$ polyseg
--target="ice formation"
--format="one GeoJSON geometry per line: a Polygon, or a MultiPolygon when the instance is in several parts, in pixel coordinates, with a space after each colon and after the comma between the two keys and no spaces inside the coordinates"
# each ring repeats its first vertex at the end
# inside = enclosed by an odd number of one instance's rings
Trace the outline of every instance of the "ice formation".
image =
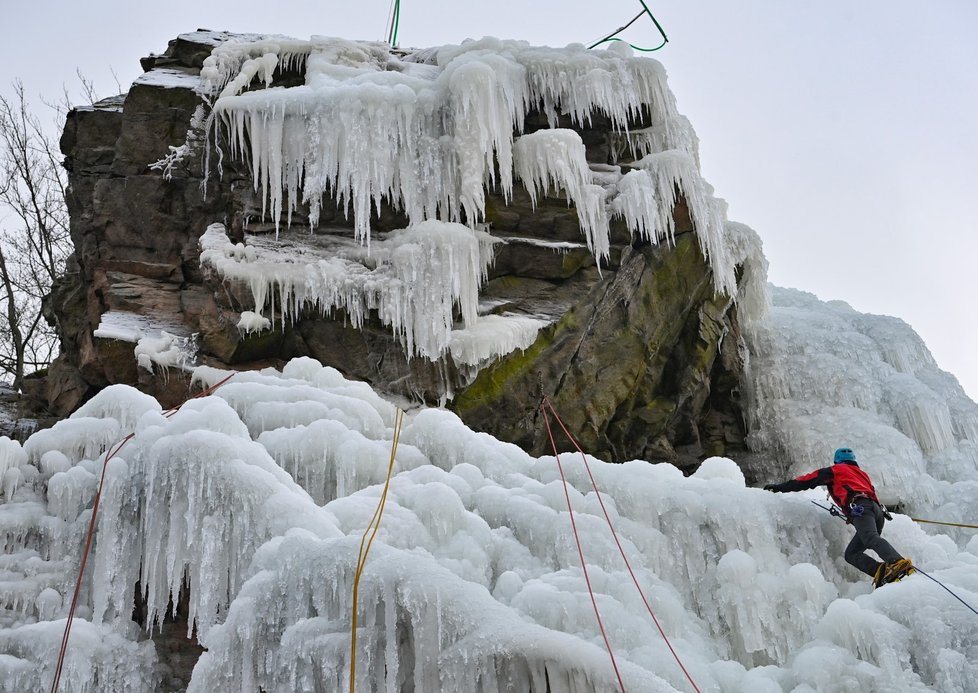
{"type": "MultiPolygon", "coordinates": [[[[386,472],[396,407],[371,390],[310,359],[296,359],[280,371],[237,373],[213,394],[166,413],[152,398],[122,385],[106,389],[72,417],[20,444],[0,438],[0,462],[20,479],[0,503],[0,682],[0,691],[34,690],[49,682],[102,460],[98,452],[130,431],[136,435],[107,466],[95,548],[73,635],[63,690],[90,691],[106,680],[135,691],[156,690],[161,676],[155,647],[130,618],[138,583],[150,621],[161,618],[187,580],[191,623],[207,650],[195,667],[189,690],[348,690],[351,594],[359,539],[375,510],[386,472]]],[[[969,691],[977,682],[978,617],[920,575],[875,592],[841,558],[850,530],[810,503],[819,493],[776,495],[747,487],[735,461],[712,457],[689,479],[669,465],[588,461],[630,563],[680,659],[703,691],[781,690],[969,691]]],[[[537,458],[471,429],[446,410],[410,410],[379,535],[360,584],[357,690],[616,690],[618,685],[594,617],[570,528],[561,480],[553,456],[537,458]]],[[[894,373],[953,395],[954,380],[941,380],[924,348],[904,324],[775,289],[774,308],[757,333],[764,346],[753,360],[787,359],[804,346],[790,334],[811,325],[805,344],[827,344],[814,338],[829,324],[861,357],[866,379],[853,389],[847,423],[829,431],[818,426],[843,417],[815,398],[835,387],[833,373],[811,367],[796,379],[758,378],[766,443],[802,466],[817,462],[838,439],[853,445],[886,493],[914,478],[913,507],[923,512],[973,514],[978,465],[967,440],[955,438],[938,480],[928,477],[928,459],[910,435],[936,439],[925,423],[903,434],[899,416],[886,414],[884,389],[894,373]],[[845,324],[889,340],[878,346],[838,329],[845,324]],[[881,454],[893,441],[906,439],[904,455],[881,454]],[[882,357],[903,352],[902,375],[882,357]],[[772,414],[775,393],[786,415],[772,414]]],[[[621,559],[580,456],[560,455],[592,584],[627,691],[689,691],[689,684],[650,619],[621,559]]],[[[972,604],[978,602],[978,540],[922,528],[898,514],[885,533],[902,551],[972,604]]],[[[955,428],[978,415],[978,406],[961,397],[948,415],[955,428]]],[[[195,376],[205,384],[217,383],[226,373],[199,367],[195,376]]],[[[820,366],[829,353],[812,350],[807,357],[820,366]]]]}
{"type": "Polygon", "coordinates": [[[897,318],[861,314],[842,302],[823,303],[809,293],[780,288],[773,291],[771,314],[755,334],[750,367],[754,374],[752,448],[778,452],[781,469],[790,475],[821,466],[837,445],[846,444],[860,450],[860,463],[870,471],[885,502],[897,503],[914,513],[939,515],[953,522],[973,523],[978,514],[978,410],[951,375],[940,370],[919,336],[905,323],[897,318]]]}
{"type": "MultiPolygon", "coordinates": [[[[527,111],[538,107],[555,127],[559,112],[568,114],[576,124],[589,123],[595,113],[608,117],[615,129],[624,131],[648,109],[660,136],[649,138],[647,128],[633,147],[640,149],[659,144],[665,149],[693,145],[687,122],[678,115],[661,64],[615,47],[606,51],[588,51],[582,46],[554,49],[489,38],[400,56],[383,44],[317,37],[309,41],[270,37],[259,41],[230,41],[215,48],[201,72],[205,90],[216,96],[214,111],[230,131],[231,155],[249,157],[256,186],[260,186],[274,219],[305,201],[311,205],[314,225],[320,198],[329,191],[353,211],[359,238],[368,239],[371,208],[384,199],[405,210],[411,221],[439,218],[474,223],[484,215],[484,186],[497,183],[507,195],[513,186],[514,134],[522,132],[527,111]],[[254,79],[270,87],[278,66],[304,70],[305,84],[301,87],[248,90],[254,79]]],[[[588,204],[592,191],[573,184],[565,190],[574,202],[588,204]]],[[[565,151],[548,163],[573,166],[565,151]]]]}
{"type": "Polygon", "coordinates": [[[271,319],[290,320],[308,306],[328,315],[341,309],[358,328],[371,310],[400,337],[408,354],[418,354],[436,360],[449,348],[456,308],[464,325],[475,325],[478,311],[478,292],[492,258],[492,245],[497,241],[487,234],[452,222],[424,221],[374,243],[368,256],[358,244],[327,238],[330,253],[313,254],[314,248],[306,246],[309,253],[298,255],[289,247],[274,243],[247,246],[231,244],[222,225],[212,224],[201,238],[201,265],[217,272],[223,279],[240,282],[249,288],[255,307],[245,326],[252,326],[268,303],[271,319]]]}
{"type": "MultiPolygon", "coordinates": [[[[551,192],[567,191],[568,199],[575,202],[581,228],[587,239],[588,248],[599,258],[607,257],[609,251],[607,219],[604,207],[604,188],[591,182],[592,177],[585,155],[585,148],[579,134],[575,130],[561,129],[549,129],[525,135],[517,139],[514,154],[514,162],[519,176],[527,185],[534,204],[539,196],[546,196],[551,192]]],[[[642,227],[643,236],[657,238],[657,234],[642,227]]]]}
{"type": "MultiPolygon", "coordinates": [[[[282,37],[250,37],[221,42],[204,62],[199,90],[213,104],[211,123],[225,134],[229,156],[248,160],[266,212],[277,224],[284,213],[288,222],[299,205],[308,205],[311,225],[317,226],[323,197],[331,195],[354,221],[356,239],[374,251],[369,220],[384,202],[404,212],[412,225],[384,241],[389,245],[400,235],[451,228],[466,243],[461,223],[474,228],[485,218],[486,190],[497,189],[508,199],[517,181],[523,183],[535,204],[540,195],[564,195],[575,208],[586,245],[600,262],[609,256],[609,220],[621,216],[635,236],[656,242],[672,240],[674,203],[681,194],[688,204],[702,250],[710,262],[718,290],[734,297],[738,292],[724,206],[699,173],[696,138],[687,120],[678,114],[661,65],[620,44],[594,52],[577,45],[556,49],[490,38],[404,54],[383,44],[319,37],[304,41],[282,37]],[[641,159],[630,165],[589,165],[579,133],[557,125],[562,114],[574,125],[587,126],[597,117],[606,119],[619,155],[641,159]],[[543,114],[550,127],[526,133],[526,116],[534,110],[543,114]],[[286,72],[302,75],[302,86],[281,86],[275,82],[286,72]]],[[[452,321],[438,312],[434,326],[413,324],[409,304],[396,282],[378,293],[356,286],[360,278],[341,271],[345,263],[328,261],[316,268],[288,262],[276,263],[281,276],[249,279],[256,305],[238,325],[243,332],[261,330],[268,300],[277,289],[280,311],[286,319],[305,307],[353,309],[354,323],[362,319],[361,309],[381,301],[392,312],[380,316],[398,333],[410,353],[437,360],[448,352],[452,321]]],[[[238,250],[218,249],[212,236],[202,238],[202,261],[229,278],[240,278],[242,267],[222,261],[221,255],[247,260],[252,237],[238,250]]],[[[465,329],[479,320],[463,311],[471,290],[478,293],[480,271],[474,268],[460,297],[465,329]]],[[[428,299],[445,303],[444,286],[428,299]]],[[[434,257],[431,272],[445,270],[434,257]]]]}

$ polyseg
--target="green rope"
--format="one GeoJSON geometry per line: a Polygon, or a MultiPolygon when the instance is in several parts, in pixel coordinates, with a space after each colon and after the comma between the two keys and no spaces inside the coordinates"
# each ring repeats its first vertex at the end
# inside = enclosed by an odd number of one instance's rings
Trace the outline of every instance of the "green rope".
{"type": "Polygon", "coordinates": [[[649,9],[644,0],[638,0],[644,9],[629,22],[602,39],[587,47],[592,49],[606,42],[619,41],[624,42],[623,39],[617,38],[617,35],[629,27],[645,14],[651,19],[662,38],[662,42],[654,48],[646,48],[627,43],[633,49],[644,52],[653,52],[659,50],[665,46],[669,40],[662,27],[649,9]]]}
{"type": "Polygon", "coordinates": [[[393,0],[393,7],[390,27],[388,32],[387,39],[388,44],[392,47],[395,47],[397,42],[397,36],[399,25],[400,0],[393,0]]]}

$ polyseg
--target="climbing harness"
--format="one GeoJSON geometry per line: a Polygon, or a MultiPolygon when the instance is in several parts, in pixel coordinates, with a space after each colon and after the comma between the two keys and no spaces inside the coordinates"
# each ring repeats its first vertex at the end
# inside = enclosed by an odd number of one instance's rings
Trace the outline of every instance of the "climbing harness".
{"type": "MultiPolygon", "coordinates": [[[[128,442],[135,437],[135,433],[131,433],[105,452],[99,483],[94,500],[85,544],[82,556],[75,588],[65,627],[51,688],[51,693],[57,693],[63,668],[71,629],[79,599],[83,578],[94,535],[100,499],[103,488],[107,466],[110,460],[119,453],[128,442]]],[[[211,394],[233,377],[233,372],[221,380],[195,395],[191,399],[200,398],[211,394]]],[[[176,414],[187,400],[163,413],[164,417],[169,418],[176,414]]]]}
{"type": "Polygon", "coordinates": [[[584,452],[579,444],[564,423],[549,399],[544,395],[541,404],[542,413],[563,485],[572,528],[577,546],[584,576],[601,633],[612,661],[613,666],[623,693],[625,689],[616,661],[603,625],[591,585],[571,503],[567,481],[556,445],[548,412],[548,408],[568,439],[574,446],[580,455],[607,523],[627,569],[653,621],[671,653],[696,693],[702,693],[678,656],[650,605],[631,566],[605,505],[584,452]]]}
{"type": "Polygon", "coordinates": [[[592,49],[607,42],[618,41],[624,42],[632,48],[639,51],[646,52],[653,52],[659,50],[665,46],[669,40],[661,25],[649,9],[644,0],[639,0],[642,7],[642,11],[626,24],[589,46],[587,48],[592,49]],[[644,15],[646,15],[651,19],[662,38],[662,42],[654,48],[643,48],[626,42],[616,36],[628,28],[644,15]]]}
{"type": "MultiPolygon", "coordinates": [[[[912,521],[919,523],[933,524],[956,527],[974,529],[978,529],[978,525],[925,519],[910,517],[912,521]]],[[[810,502],[836,516],[844,518],[846,517],[834,503],[831,507],[822,505],[814,501],[810,502]]],[[[881,504],[884,516],[888,520],[894,519],[886,507],[881,504]]]]}
{"type": "Polygon", "coordinates": [[[350,693],[354,693],[355,687],[356,655],[357,625],[357,611],[359,588],[359,584],[370,548],[378,532],[390,485],[397,447],[403,425],[404,413],[399,407],[396,412],[390,456],[386,479],[379,503],[361,539],[355,573],[352,598],[351,639],[350,670],[350,693]]]}

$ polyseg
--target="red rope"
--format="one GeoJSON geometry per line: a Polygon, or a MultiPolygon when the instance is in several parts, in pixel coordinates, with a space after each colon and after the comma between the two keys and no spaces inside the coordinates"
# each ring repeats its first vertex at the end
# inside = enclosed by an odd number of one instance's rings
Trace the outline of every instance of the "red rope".
{"type": "MultiPolygon", "coordinates": [[[[676,661],[696,693],[701,692],[677,654],[649,603],[627,557],[603,500],[584,451],[561,419],[549,399],[545,395],[544,403],[550,410],[567,437],[575,447],[580,454],[603,513],[621,555],[631,577],[654,623],[676,661]]],[[[544,408],[544,413],[549,433],[549,420],[544,408]]],[[[553,444],[553,436],[550,432],[551,443],[553,444]]]]}
{"type": "Polygon", "coordinates": [[[611,659],[612,665],[618,680],[622,693],[625,693],[625,687],[609,640],[602,621],[590,580],[578,532],[570,498],[567,482],[556,446],[548,415],[546,409],[541,406],[551,444],[553,448],[556,461],[563,484],[571,525],[578,551],[584,576],[600,631],[611,659]]]}
{"type": "MultiPolygon", "coordinates": [[[[99,484],[94,500],[86,541],[81,560],[77,581],[67,619],[51,689],[51,693],[56,693],[59,686],[72,624],[78,603],[85,570],[93,539],[98,509],[105,478],[105,472],[109,461],[134,437],[136,433],[130,433],[112,449],[107,451],[103,462],[99,484]]],[[[231,373],[217,383],[196,394],[192,399],[203,397],[209,395],[229,380],[235,373],[231,373]]],[[[186,401],[162,414],[168,418],[173,416],[183,405],[186,401]]]]}

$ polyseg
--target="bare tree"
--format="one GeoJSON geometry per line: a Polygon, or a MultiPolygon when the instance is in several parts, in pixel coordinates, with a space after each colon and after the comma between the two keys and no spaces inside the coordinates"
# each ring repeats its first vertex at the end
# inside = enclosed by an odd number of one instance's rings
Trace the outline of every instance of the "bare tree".
{"type": "Polygon", "coordinates": [[[56,356],[58,343],[56,333],[41,317],[41,303],[55,279],[64,272],[66,258],[71,251],[65,195],[66,175],[60,164],[56,146],[30,109],[22,82],[13,83],[13,97],[0,96],[0,309],[6,319],[0,319],[0,376],[12,380],[13,388],[18,389],[25,375],[48,364],[56,356]]]}

